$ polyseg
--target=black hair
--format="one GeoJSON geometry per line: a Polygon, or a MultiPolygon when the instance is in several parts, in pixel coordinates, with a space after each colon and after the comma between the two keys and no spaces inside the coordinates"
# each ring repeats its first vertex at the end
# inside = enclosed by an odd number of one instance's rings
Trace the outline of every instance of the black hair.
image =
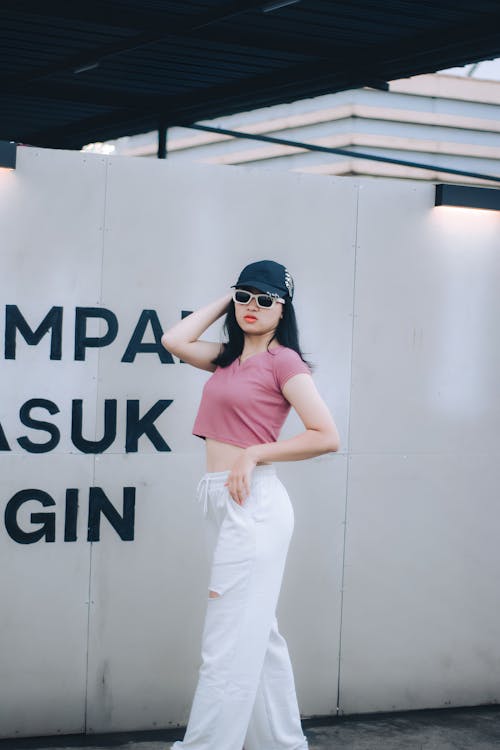
{"type": "MultiPolygon", "coordinates": [[[[223,351],[210,363],[223,368],[228,366],[241,355],[244,345],[244,334],[236,319],[234,300],[230,300],[223,326],[224,331],[229,339],[223,345],[223,351]]],[[[279,321],[275,332],[268,344],[275,338],[281,345],[292,349],[298,353],[300,357],[310,368],[313,373],[316,367],[305,359],[300,348],[298,327],[295,312],[292,301],[288,294],[284,297],[283,316],[279,321]]],[[[246,289],[251,292],[254,287],[242,285],[237,288],[246,289]]]]}

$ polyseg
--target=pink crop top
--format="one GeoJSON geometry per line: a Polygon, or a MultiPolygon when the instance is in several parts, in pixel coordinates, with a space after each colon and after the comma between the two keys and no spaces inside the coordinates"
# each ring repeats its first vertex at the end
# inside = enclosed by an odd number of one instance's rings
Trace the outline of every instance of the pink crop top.
{"type": "Polygon", "coordinates": [[[266,351],[252,355],[240,363],[238,357],[226,368],[218,366],[204,385],[200,404],[193,428],[192,434],[201,438],[210,438],[242,447],[276,441],[291,407],[281,390],[289,378],[298,373],[306,373],[311,374],[311,370],[294,349],[278,344],[266,351]]]}

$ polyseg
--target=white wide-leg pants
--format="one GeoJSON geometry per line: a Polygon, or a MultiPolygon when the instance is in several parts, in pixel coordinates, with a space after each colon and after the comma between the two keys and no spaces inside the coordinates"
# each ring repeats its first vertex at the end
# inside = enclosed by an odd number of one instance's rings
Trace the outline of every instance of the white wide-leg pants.
{"type": "Polygon", "coordinates": [[[278,629],[276,610],[288,550],[294,527],[294,513],[288,493],[278,477],[274,465],[255,466],[252,472],[250,493],[241,506],[233,499],[224,484],[230,472],[205,473],[198,486],[197,498],[204,501],[206,539],[211,562],[209,590],[219,593],[217,597],[208,597],[202,640],[201,666],[184,739],[171,744],[171,750],[243,750],[286,750],[308,750],[307,740],[302,730],[292,668],[286,642],[278,629]]]}

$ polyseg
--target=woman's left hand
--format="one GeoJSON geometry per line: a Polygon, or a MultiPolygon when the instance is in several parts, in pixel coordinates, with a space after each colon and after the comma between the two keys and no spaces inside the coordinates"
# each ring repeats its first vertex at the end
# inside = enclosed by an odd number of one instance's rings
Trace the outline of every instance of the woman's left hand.
{"type": "Polygon", "coordinates": [[[249,449],[245,449],[240,455],[233,465],[230,473],[225,483],[232,497],[238,504],[243,505],[243,502],[250,493],[250,484],[252,471],[257,464],[257,459],[249,449]]]}

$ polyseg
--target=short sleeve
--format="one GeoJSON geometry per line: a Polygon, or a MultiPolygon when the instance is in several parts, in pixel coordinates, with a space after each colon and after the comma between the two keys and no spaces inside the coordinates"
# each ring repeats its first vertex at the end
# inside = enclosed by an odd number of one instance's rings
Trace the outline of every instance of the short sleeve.
{"type": "Polygon", "coordinates": [[[307,364],[303,361],[298,353],[292,348],[284,347],[275,358],[274,367],[276,380],[281,391],[285,384],[293,375],[301,373],[311,374],[311,370],[307,364]]]}

